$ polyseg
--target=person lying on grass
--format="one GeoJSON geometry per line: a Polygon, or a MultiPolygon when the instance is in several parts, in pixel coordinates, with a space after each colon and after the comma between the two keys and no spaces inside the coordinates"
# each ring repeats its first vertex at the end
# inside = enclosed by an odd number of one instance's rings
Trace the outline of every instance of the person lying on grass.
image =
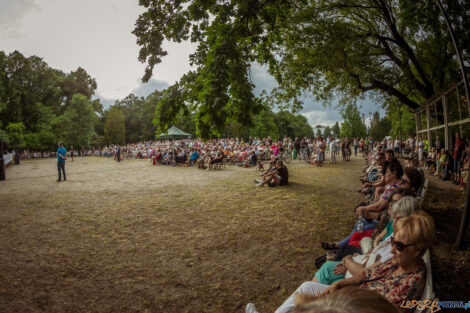
{"type": "Polygon", "coordinates": [[[256,180],[254,181],[258,184],[256,186],[260,187],[267,183],[271,187],[279,186],[283,186],[287,185],[288,181],[288,171],[281,160],[277,160],[275,168],[269,173],[265,175],[263,180],[256,180]]]}

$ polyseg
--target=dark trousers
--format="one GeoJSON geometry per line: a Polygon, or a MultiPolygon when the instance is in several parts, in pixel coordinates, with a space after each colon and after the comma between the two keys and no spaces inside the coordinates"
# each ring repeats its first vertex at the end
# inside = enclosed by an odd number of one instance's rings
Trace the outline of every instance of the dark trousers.
{"type": "Polygon", "coordinates": [[[339,249],[338,249],[334,258],[334,261],[341,261],[344,257],[348,255],[352,255],[355,253],[362,254],[362,249],[355,246],[349,245],[342,245],[344,246],[339,246],[339,249]]]}
{"type": "Polygon", "coordinates": [[[117,162],[120,162],[121,159],[120,154],[119,152],[117,155],[117,162]]]}
{"type": "Polygon", "coordinates": [[[61,180],[61,171],[62,171],[64,179],[64,181],[66,180],[65,165],[65,161],[59,161],[57,162],[58,174],[58,180],[61,180]]]}

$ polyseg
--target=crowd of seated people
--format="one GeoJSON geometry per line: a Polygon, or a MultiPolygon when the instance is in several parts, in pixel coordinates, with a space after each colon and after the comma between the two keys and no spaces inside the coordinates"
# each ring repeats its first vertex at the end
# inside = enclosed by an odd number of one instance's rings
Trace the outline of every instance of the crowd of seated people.
{"type": "MultiPolygon", "coordinates": [[[[275,313],[304,312],[303,308],[316,305],[328,297],[337,297],[350,288],[356,287],[347,292],[361,292],[356,288],[372,291],[378,299],[386,299],[391,312],[398,312],[403,301],[422,299],[427,279],[426,267],[423,257],[430,247],[434,234],[434,221],[428,214],[421,210],[417,196],[421,191],[425,179],[419,165],[409,161],[405,166],[395,157],[395,150],[378,146],[364,154],[366,163],[361,179],[363,186],[362,190],[368,194],[366,200],[354,207],[354,214],[359,217],[350,234],[344,238],[335,242],[320,242],[326,253],[314,261],[318,269],[311,281],[302,283],[277,309],[275,313]]],[[[246,307],[246,313],[257,313],[255,305],[250,303],[246,307]]]]}
{"type": "MultiPolygon", "coordinates": [[[[251,137],[247,140],[239,138],[219,139],[210,140],[205,142],[199,139],[167,140],[142,142],[120,146],[116,145],[105,146],[91,153],[97,156],[114,157],[120,151],[120,160],[147,159],[155,165],[169,165],[196,166],[207,170],[220,167],[221,163],[246,167],[254,167],[258,170],[264,171],[263,163],[271,161],[273,157],[287,162],[293,159],[304,160],[311,164],[322,167],[329,151],[331,158],[331,163],[336,163],[336,156],[341,152],[345,161],[349,160],[353,143],[347,138],[340,139],[329,136],[324,139],[320,136],[313,138],[289,138],[285,135],[283,140],[274,140],[270,137],[260,139],[251,137]]],[[[354,143],[359,149],[359,139],[355,138],[354,143]]],[[[361,151],[366,148],[360,147],[361,151]]]]}

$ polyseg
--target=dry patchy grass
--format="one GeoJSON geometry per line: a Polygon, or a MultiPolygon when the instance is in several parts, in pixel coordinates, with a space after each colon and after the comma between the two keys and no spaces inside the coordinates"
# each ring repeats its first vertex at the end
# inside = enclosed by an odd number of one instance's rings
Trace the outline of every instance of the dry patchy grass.
{"type": "Polygon", "coordinates": [[[319,242],[341,238],[350,231],[354,220],[350,209],[362,199],[356,192],[362,161],[341,162],[337,165],[318,168],[295,162],[289,166],[290,185],[282,188],[257,188],[252,181],[256,176],[254,169],[231,167],[224,171],[206,172],[191,168],[154,167],[145,161],[132,161],[119,164],[105,158],[75,158],[75,163],[67,162],[68,182],[57,183],[55,160],[25,161],[19,166],[10,166],[7,171],[7,180],[0,183],[0,306],[4,312],[243,312],[246,302],[254,302],[262,312],[272,311],[303,281],[311,278],[315,270],[314,259],[322,253],[319,242]]]}

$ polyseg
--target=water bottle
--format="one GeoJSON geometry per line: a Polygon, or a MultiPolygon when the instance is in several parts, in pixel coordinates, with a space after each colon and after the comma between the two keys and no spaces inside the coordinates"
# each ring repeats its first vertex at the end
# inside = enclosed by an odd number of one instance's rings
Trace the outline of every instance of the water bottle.
{"type": "Polygon", "coordinates": [[[361,214],[359,220],[357,227],[357,232],[358,232],[362,233],[363,229],[364,220],[363,215],[364,214],[361,214]]]}

